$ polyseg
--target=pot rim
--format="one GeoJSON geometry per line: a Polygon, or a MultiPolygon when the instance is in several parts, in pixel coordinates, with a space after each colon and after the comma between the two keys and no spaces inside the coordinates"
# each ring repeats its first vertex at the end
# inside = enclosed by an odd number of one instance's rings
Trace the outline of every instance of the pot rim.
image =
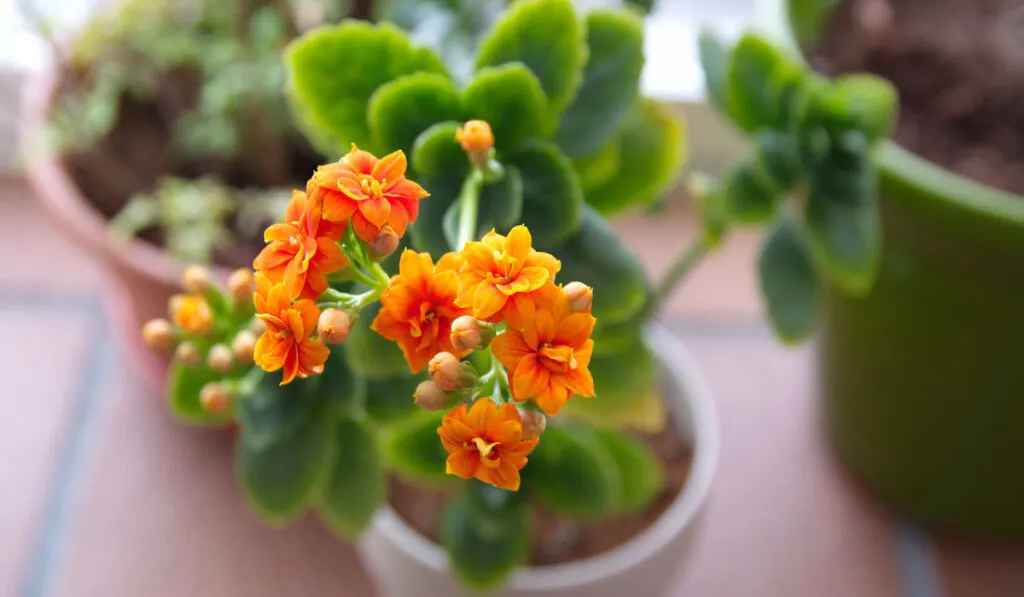
{"type": "MultiPolygon", "coordinates": [[[[108,221],[83,194],[58,156],[49,150],[42,149],[29,157],[25,166],[25,176],[38,201],[58,224],[78,245],[102,254],[105,258],[143,277],[154,279],[173,287],[180,286],[180,277],[186,264],[174,259],[161,248],[136,238],[118,239],[111,234],[108,221]]],[[[21,90],[17,135],[20,148],[30,147],[39,142],[40,133],[44,130],[57,82],[56,73],[51,67],[26,79],[21,90]]],[[[232,269],[210,263],[209,268],[218,278],[227,279],[232,269]]]]}
{"type": "MultiPolygon", "coordinates": [[[[643,532],[612,550],[584,560],[551,566],[522,568],[512,575],[510,586],[522,590],[552,590],[584,584],[598,583],[636,566],[667,546],[671,540],[693,524],[708,500],[719,457],[720,433],[712,393],[693,358],[681,342],[661,324],[655,323],[649,326],[645,335],[649,344],[653,347],[663,373],[670,377],[679,390],[672,399],[688,402],[691,412],[694,455],[689,476],[685,485],[662,516],[643,532]]],[[[449,574],[448,558],[444,550],[409,527],[389,506],[384,505],[375,518],[374,527],[409,558],[440,574],[449,574]]]]}
{"type": "MultiPolygon", "coordinates": [[[[976,238],[997,241],[1024,251],[1024,197],[966,177],[931,162],[887,139],[879,148],[877,161],[880,166],[880,184],[888,199],[913,205],[916,210],[973,232],[976,238]]],[[[758,28],[785,48],[806,67],[809,67],[794,26],[794,15],[799,9],[794,6],[794,0],[756,0],[758,28]]],[[[805,23],[805,27],[820,29],[821,22],[827,17],[827,10],[815,14],[815,24],[805,23]]]]}

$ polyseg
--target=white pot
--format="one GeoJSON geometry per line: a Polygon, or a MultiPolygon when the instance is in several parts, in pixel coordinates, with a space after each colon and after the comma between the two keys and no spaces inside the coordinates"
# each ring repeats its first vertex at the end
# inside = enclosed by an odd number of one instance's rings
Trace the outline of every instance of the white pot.
{"type": "MultiPolygon", "coordinates": [[[[662,372],[662,386],[672,417],[684,440],[692,443],[694,455],[687,483],[662,517],[640,535],[613,550],[589,559],[558,565],[523,569],[514,573],[507,588],[498,594],[502,597],[654,597],[664,594],[689,559],[697,533],[698,520],[708,497],[718,458],[719,431],[710,391],[686,349],[662,326],[653,326],[646,337],[657,356],[662,372]]],[[[382,597],[459,597],[472,595],[450,573],[447,555],[441,547],[414,531],[389,508],[382,508],[357,546],[361,558],[382,597]]]]}

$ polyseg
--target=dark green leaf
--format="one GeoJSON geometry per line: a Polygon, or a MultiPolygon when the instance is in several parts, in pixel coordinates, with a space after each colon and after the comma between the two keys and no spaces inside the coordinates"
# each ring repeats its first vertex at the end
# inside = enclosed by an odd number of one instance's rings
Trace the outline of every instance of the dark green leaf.
{"type": "Polygon", "coordinates": [[[346,418],[336,422],[330,459],[318,501],[318,511],[331,529],[345,539],[354,540],[366,527],[377,508],[384,502],[386,495],[387,478],[377,439],[372,431],[365,423],[346,418]]]}
{"type": "Polygon", "coordinates": [[[204,365],[189,367],[175,360],[171,365],[167,379],[168,386],[167,393],[168,399],[172,412],[180,419],[185,422],[196,425],[221,426],[226,424],[231,418],[230,414],[226,415],[213,415],[204,409],[200,401],[200,394],[203,388],[207,383],[220,380],[221,376],[214,373],[204,365]]]}
{"type": "Polygon", "coordinates": [[[611,456],[622,480],[620,493],[613,510],[619,514],[630,514],[642,511],[657,497],[663,486],[663,474],[661,464],[649,445],[635,436],[623,432],[604,429],[599,429],[594,432],[598,440],[611,456]]]}
{"type": "Polygon", "coordinates": [[[841,0],[789,0],[786,4],[788,19],[795,37],[803,47],[808,48],[816,44],[829,16],[839,4],[841,0]]]}
{"type": "Polygon", "coordinates": [[[317,404],[316,397],[309,392],[311,384],[304,380],[281,386],[276,378],[271,376],[265,376],[256,390],[252,395],[241,398],[237,404],[237,413],[240,426],[240,437],[247,446],[257,451],[261,450],[288,437],[307,422],[317,404]]]}
{"type": "Polygon", "coordinates": [[[548,101],[535,75],[522,63],[509,63],[494,67],[481,69],[463,91],[463,101],[467,118],[487,121],[490,125],[495,139],[495,147],[502,152],[514,150],[530,139],[547,137],[553,129],[555,122],[548,107],[548,101]]]}
{"type": "MultiPolygon", "coordinates": [[[[480,194],[477,233],[475,238],[479,238],[494,228],[504,234],[521,221],[523,202],[523,185],[518,169],[510,165],[501,179],[483,187],[480,194]]],[[[457,201],[450,205],[444,219],[444,230],[448,245],[454,247],[457,241],[458,216],[460,205],[457,201]]]]}
{"type": "Polygon", "coordinates": [[[325,155],[335,156],[345,152],[352,142],[374,149],[367,119],[368,102],[378,87],[401,76],[423,71],[444,74],[444,66],[431,50],[413,47],[404,33],[388,23],[373,25],[355,21],[345,21],[338,26],[319,28],[304,35],[289,46],[287,53],[289,72],[289,98],[298,121],[325,155]]]}
{"type": "Polygon", "coordinates": [[[414,402],[413,395],[419,383],[423,380],[423,376],[414,376],[406,372],[405,374],[383,380],[375,380],[367,382],[366,412],[376,422],[382,424],[389,424],[409,418],[423,411],[414,402]]]}
{"type": "Polygon", "coordinates": [[[525,492],[506,490],[474,479],[468,481],[465,485],[465,504],[471,525],[482,538],[498,538],[514,528],[521,520],[521,510],[525,505],[525,492]]]}
{"type": "Polygon", "coordinates": [[[332,346],[331,355],[325,366],[323,374],[307,380],[304,384],[310,388],[309,392],[313,393],[325,403],[333,414],[349,414],[356,412],[364,406],[366,397],[366,380],[352,371],[345,356],[345,348],[347,344],[332,346]]]}
{"type": "Polygon", "coordinates": [[[749,132],[764,127],[775,127],[783,124],[779,121],[781,90],[803,77],[801,69],[797,66],[777,48],[756,34],[748,33],[742,37],[733,50],[726,77],[726,90],[729,113],[740,127],[749,132]]]}
{"type": "Polygon", "coordinates": [[[655,0],[625,0],[626,4],[638,10],[644,14],[650,13],[654,9],[655,0]]]}
{"type": "Polygon", "coordinates": [[[789,191],[799,182],[803,175],[796,139],[793,135],[772,129],[764,129],[755,134],[753,141],[757,170],[763,173],[773,188],[779,191],[789,191]]]}
{"type": "Polygon", "coordinates": [[[566,154],[574,158],[589,155],[601,149],[623,122],[631,106],[636,102],[641,72],[644,64],[643,46],[644,42],[643,20],[627,11],[598,10],[590,13],[586,19],[586,38],[589,54],[583,77],[583,83],[573,102],[562,114],[555,141],[566,154]]]}
{"type": "Polygon", "coordinates": [[[794,343],[807,337],[812,333],[820,316],[822,295],[819,279],[807,252],[806,241],[798,224],[789,216],[781,218],[764,243],[758,259],[758,268],[761,288],[767,314],[779,338],[787,343],[794,343]]]}
{"type": "Polygon", "coordinates": [[[552,114],[558,114],[570,103],[582,81],[583,68],[586,61],[586,49],[582,29],[570,0],[519,0],[508,9],[482,41],[477,54],[477,67],[497,66],[511,62],[521,62],[536,75],[549,100],[552,114]]]}
{"type": "Polygon", "coordinates": [[[621,154],[621,146],[620,139],[616,136],[609,140],[602,148],[592,155],[574,160],[574,166],[580,179],[584,192],[585,197],[594,190],[599,188],[614,178],[620,172],[621,154]]]}
{"type": "Polygon", "coordinates": [[[439,412],[421,411],[420,414],[401,421],[390,427],[385,433],[383,446],[386,457],[393,470],[402,477],[418,483],[437,485],[451,482],[454,478],[446,474],[446,463],[448,454],[440,440],[437,430],[440,425],[443,414],[439,412]]]}
{"type": "Polygon", "coordinates": [[[642,337],[643,328],[647,320],[647,315],[642,309],[628,319],[610,323],[599,318],[591,337],[594,341],[594,355],[601,355],[618,354],[633,347],[642,337]]]}
{"type": "Polygon", "coordinates": [[[439,539],[448,551],[454,573],[463,584],[474,590],[492,590],[501,587],[510,573],[525,563],[529,552],[529,512],[522,500],[511,500],[505,511],[500,514],[501,518],[508,521],[505,532],[496,536],[481,532],[470,514],[469,497],[465,496],[451,504],[443,516],[439,539]]]}
{"type": "Polygon", "coordinates": [[[456,140],[456,131],[462,125],[458,122],[450,121],[435,124],[423,132],[416,138],[410,157],[410,164],[417,175],[433,177],[449,176],[461,180],[469,169],[469,163],[465,152],[456,140]]]}
{"type": "Polygon", "coordinates": [[[727,80],[730,57],[729,50],[715,34],[709,30],[702,30],[699,36],[698,42],[701,66],[704,74],[706,92],[711,103],[721,112],[728,113],[727,80]]]}
{"type": "Polygon", "coordinates": [[[325,423],[314,416],[286,437],[262,449],[256,449],[239,437],[236,443],[236,468],[238,477],[250,504],[267,521],[276,524],[287,522],[302,512],[315,488],[324,467],[329,441],[325,423]]]}
{"type": "Polygon", "coordinates": [[[349,368],[356,374],[371,380],[387,379],[410,371],[401,351],[396,344],[382,337],[370,328],[372,322],[380,310],[379,302],[365,307],[354,325],[346,341],[345,355],[349,368]]]}
{"type": "Polygon", "coordinates": [[[569,517],[592,520],[608,515],[613,509],[622,494],[622,479],[618,476],[613,457],[598,440],[593,429],[559,425],[550,425],[529,458],[529,462],[523,472],[524,476],[523,487],[534,493],[553,511],[569,517]]]}
{"type": "Polygon", "coordinates": [[[462,115],[459,93],[451,79],[441,74],[421,72],[400,77],[377,88],[369,100],[368,121],[377,146],[388,152],[400,149],[410,152],[418,136],[430,127],[440,122],[460,119],[462,115]]]}
{"type": "Polygon", "coordinates": [[[729,219],[736,222],[746,224],[759,224],[769,221],[774,217],[783,197],[756,161],[748,160],[736,165],[725,177],[721,189],[729,219]]]}
{"type": "Polygon", "coordinates": [[[592,312],[602,325],[624,321],[639,312],[647,304],[650,288],[645,271],[637,259],[605,221],[591,208],[585,207],[582,222],[577,232],[561,244],[543,249],[560,258],[563,267],[556,277],[560,283],[566,284],[572,281],[580,281],[593,287],[594,293],[592,312]]]}
{"type": "Polygon", "coordinates": [[[678,179],[685,159],[683,121],[661,104],[650,99],[641,99],[630,111],[619,132],[620,160],[618,174],[597,188],[588,189],[584,199],[604,214],[614,214],[630,207],[647,206],[659,199],[670,190],[678,179]]]}
{"type": "Polygon", "coordinates": [[[523,193],[522,223],[529,228],[536,246],[550,245],[565,240],[577,230],[580,224],[583,201],[583,196],[579,180],[571,163],[557,147],[547,142],[537,142],[508,157],[506,162],[518,168],[522,179],[523,193]]]}
{"type": "Polygon", "coordinates": [[[442,175],[444,176],[421,176],[418,182],[432,194],[420,202],[418,219],[409,227],[413,246],[416,250],[429,252],[436,261],[445,253],[452,250],[444,231],[444,223],[445,215],[458,198],[463,180],[454,176],[442,175]]]}
{"type": "Polygon", "coordinates": [[[631,400],[655,387],[657,380],[657,369],[656,362],[650,350],[643,341],[642,336],[636,335],[631,344],[617,353],[606,353],[593,356],[590,367],[595,383],[597,408],[614,408],[615,403],[631,400]]]}

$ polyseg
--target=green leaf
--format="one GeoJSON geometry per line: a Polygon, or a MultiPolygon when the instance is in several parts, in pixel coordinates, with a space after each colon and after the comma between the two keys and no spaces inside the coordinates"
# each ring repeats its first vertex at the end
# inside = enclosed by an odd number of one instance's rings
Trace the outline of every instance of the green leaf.
{"type": "Polygon", "coordinates": [[[563,266],[556,277],[561,284],[579,280],[593,287],[594,293],[592,308],[593,315],[604,325],[627,320],[641,310],[647,304],[650,288],[645,271],[637,259],[605,221],[592,208],[586,207],[583,214],[582,223],[578,231],[559,245],[543,248],[560,259],[563,266]]]}
{"type": "MultiPolygon", "coordinates": [[[[515,167],[509,165],[501,179],[483,187],[480,194],[477,233],[475,237],[479,238],[492,229],[505,233],[521,221],[523,202],[523,188],[521,176],[515,167]]],[[[445,215],[443,225],[446,239],[449,246],[456,247],[457,239],[458,218],[460,209],[459,201],[455,201],[449,207],[445,215]]]]}
{"type": "Polygon", "coordinates": [[[367,391],[366,410],[371,419],[380,424],[391,424],[412,417],[423,410],[414,403],[413,396],[417,386],[423,380],[423,376],[414,376],[406,372],[406,374],[383,380],[372,380],[367,383],[367,391]]]}
{"type": "Polygon", "coordinates": [[[618,137],[614,137],[595,153],[585,157],[574,159],[574,167],[580,179],[584,192],[585,197],[593,190],[599,188],[615,177],[620,172],[621,154],[621,145],[618,137]]]}
{"type": "Polygon", "coordinates": [[[281,386],[276,378],[265,375],[253,395],[242,397],[237,404],[237,413],[240,426],[240,437],[245,444],[256,451],[262,450],[288,437],[307,422],[317,402],[316,397],[309,392],[310,384],[304,381],[281,386]]]}
{"type": "Polygon", "coordinates": [[[345,356],[345,344],[332,347],[330,356],[321,375],[306,380],[304,385],[309,387],[309,392],[321,399],[334,414],[347,415],[357,412],[365,406],[366,396],[366,380],[352,371],[345,356]]]}
{"type": "Polygon", "coordinates": [[[684,122],[665,106],[653,100],[644,98],[634,106],[620,130],[618,141],[619,145],[620,163],[617,175],[598,188],[588,189],[585,200],[604,214],[614,214],[629,207],[646,206],[661,198],[672,188],[680,176],[685,159],[684,142],[684,122]]]}
{"type": "Polygon", "coordinates": [[[638,10],[643,14],[647,14],[651,12],[654,8],[655,0],[625,0],[626,4],[638,10]]]}
{"type": "Polygon", "coordinates": [[[818,276],[811,262],[803,232],[793,218],[787,216],[780,219],[776,227],[772,230],[761,249],[758,261],[758,268],[761,291],[765,301],[766,312],[778,337],[784,342],[790,344],[800,341],[812,333],[819,319],[822,305],[822,291],[818,276]]]}
{"type": "Polygon", "coordinates": [[[639,334],[631,345],[617,353],[609,353],[593,356],[590,367],[595,383],[595,402],[599,402],[598,408],[614,408],[616,403],[630,400],[653,389],[657,381],[657,370],[656,361],[650,351],[639,334]]]}
{"type": "Polygon", "coordinates": [[[446,463],[448,454],[440,440],[437,430],[441,423],[443,413],[437,412],[422,411],[417,415],[406,419],[392,426],[385,431],[383,447],[386,458],[394,471],[400,476],[417,483],[436,485],[449,483],[455,478],[446,474],[446,463]]]}
{"type": "Polygon", "coordinates": [[[702,30],[698,37],[699,56],[705,82],[706,92],[711,103],[722,113],[728,113],[727,80],[730,57],[729,49],[711,30],[702,30]]]}
{"type": "Polygon", "coordinates": [[[583,68],[586,61],[586,49],[582,29],[570,0],[519,0],[510,7],[481,42],[476,59],[477,68],[502,65],[511,62],[521,62],[535,74],[549,100],[552,114],[558,114],[570,103],[582,82],[583,68]]]}
{"type": "Polygon", "coordinates": [[[414,171],[419,175],[433,177],[449,176],[461,180],[469,169],[469,163],[465,152],[456,140],[456,131],[462,125],[458,122],[449,121],[435,124],[424,131],[416,138],[410,157],[410,163],[414,171]]]}
{"type": "Polygon", "coordinates": [[[771,220],[775,215],[784,198],[756,161],[748,160],[735,165],[725,176],[721,190],[725,204],[725,208],[730,220],[744,224],[760,224],[771,220]]]}
{"type": "Polygon", "coordinates": [[[304,35],[289,46],[285,57],[289,68],[289,99],[300,123],[325,155],[337,155],[347,150],[351,142],[374,149],[367,119],[368,103],[377,88],[402,76],[418,72],[445,73],[445,68],[436,55],[428,49],[413,47],[405,34],[393,26],[385,23],[374,25],[356,21],[344,21],[339,26],[318,28],[304,35]]]}
{"type": "Polygon", "coordinates": [[[613,458],[592,429],[565,425],[549,425],[542,438],[530,456],[528,465],[524,470],[523,487],[536,494],[550,509],[559,514],[578,519],[595,520],[608,515],[614,508],[622,493],[621,482],[613,458]]]}
{"type": "Polygon", "coordinates": [[[802,70],[777,48],[756,34],[748,33],[743,36],[733,50],[726,77],[726,97],[730,115],[742,129],[749,132],[764,127],[776,127],[781,125],[779,118],[782,111],[780,107],[781,91],[803,76],[802,70]]]}
{"type": "Polygon", "coordinates": [[[657,497],[663,486],[663,474],[661,464],[649,445],[632,434],[604,429],[594,430],[596,438],[611,456],[621,479],[620,492],[613,508],[614,513],[624,515],[643,511],[657,497]]]}
{"type": "Polygon", "coordinates": [[[378,507],[384,503],[386,497],[387,477],[376,436],[366,424],[352,419],[341,419],[336,423],[330,460],[318,500],[318,511],[331,529],[345,539],[354,540],[367,526],[378,507]]]}
{"type": "Polygon", "coordinates": [[[399,149],[411,151],[418,136],[430,127],[440,122],[460,119],[462,114],[459,93],[451,79],[441,74],[422,72],[400,77],[377,88],[369,99],[368,122],[377,147],[389,152],[399,149]]]}
{"type": "Polygon", "coordinates": [[[496,148],[501,151],[512,151],[529,139],[546,137],[551,134],[555,124],[548,107],[548,101],[538,79],[527,67],[520,63],[508,63],[500,66],[481,69],[463,91],[463,100],[468,118],[488,121],[494,135],[496,148]]]}
{"type": "Polygon", "coordinates": [[[772,188],[781,191],[788,191],[797,185],[803,175],[797,142],[796,138],[791,134],[771,129],[764,129],[754,135],[753,141],[757,171],[762,172],[772,188]]]}
{"type": "Polygon", "coordinates": [[[854,129],[866,135],[869,143],[873,143],[890,135],[896,121],[898,105],[897,92],[891,83],[876,76],[857,74],[838,77],[820,88],[812,94],[805,117],[808,121],[821,123],[835,135],[850,129],[854,129]]]}
{"type": "Polygon", "coordinates": [[[408,366],[401,351],[396,344],[382,337],[370,328],[372,322],[380,310],[380,302],[375,302],[362,310],[346,341],[345,355],[348,366],[356,374],[371,380],[387,379],[400,374],[408,374],[408,366]]]}
{"type": "MultiPolygon", "coordinates": [[[[819,271],[829,281],[852,296],[863,296],[871,290],[877,275],[881,259],[882,241],[881,224],[876,193],[877,181],[877,169],[867,153],[866,143],[862,140],[850,144],[861,146],[861,153],[849,156],[837,148],[810,177],[804,217],[809,234],[811,253],[819,271]]],[[[848,135],[860,135],[851,131],[848,135]]]]}
{"type": "Polygon", "coordinates": [[[583,203],[583,196],[579,180],[570,162],[555,145],[547,142],[535,142],[507,158],[507,163],[518,168],[522,179],[523,191],[522,223],[530,229],[535,246],[550,245],[566,239],[579,228],[583,203]]]}
{"type": "Polygon", "coordinates": [[[294,518],[301,513],[315,488],[325,464],[328,442],[326,424],[313,416],[290,434],[261,449],[257,449],[239,437],[236,443],[236,471],[249,503],[266,521],[275,524],[282,524],[294,518]]]}
{"type": "Polygon", "coordinates": [[[436,261],[445,253],[452,250],[444,230],[445,215],[458,198],[463,181],[452,174],[442,176],[421,176],[418,181],[432,195],[420,202],[418,219],[409,227],[412,243],[416,250],[429,252],[436,261]]]}
{"type": "Polygon", "coordinates": [[[840,0],[789,0],[786,4],[788,20],[792,27],[793,33],[802,47],[811,47],[816,44],[827,20],[830,15],[839,4],[840,0]]]}
{"type": "Polygon", "coordinates": [[[640,17],[624,10],[598,10],[588,14],[586,21],[586,40],[589,50],[588,60],[583,75],[583,82],[573,102],[562,114],[555,141],[569,157],[586,156],[600,150],[625,119],[631,106],[636,102],[644,59],[643,47],[644,39],[643,21],[640,17]]]}
{"type": "MultiPolygon", "coordinates": [[[[488,514],[504,521],[504,532],[498,535],[482,532],[471,514],[471,495],[466,495],[452,503],[443,515],[440,532],[440,540],[447,550],[455,575],[468,588],[481,591],[497,589],[502,586],[511,572],[525,564],[530,549],[529,522],[529,512],[523,500],[515,496],[502,502],[503,508],[488,508],[488,514]]],[[[466,494],[472,494],[475,483],[471,482],[466,494]]]]}
{"type": "Polygon", "coordinates": [[[626,320],[614,322],[608,322],[603,319],[598,319],[591,337],[594,341],[594,355],[602,355],[617,354],[632,348],[642,337],[643,328],[647,319],[647,313],[642,309],[626,320]]]}
{"type": "Polygon", "coordinates": [[[205,364],[194,367],[187,366],[175,360],[171,365],[168,377],[167,397],[173,414],[181,420],[190,424],[209,426],[223,426],[230,421],[232,415],[214,415],[205,410],[200,401],[200,394],[202,389],[207,383],[221,380],[222,376],[211,371],[205,364]]]}

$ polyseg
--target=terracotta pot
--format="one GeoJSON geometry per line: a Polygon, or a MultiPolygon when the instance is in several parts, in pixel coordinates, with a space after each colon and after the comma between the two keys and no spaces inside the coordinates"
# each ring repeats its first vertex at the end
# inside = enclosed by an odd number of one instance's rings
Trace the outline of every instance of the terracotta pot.
{"type": "MultiPolygon", "coordinates": [[[[694,457],[687,483],[662,517],[640,535],[611,551],[578,562],[521,570],[514,574],[507,589],[495,597],[655,597],[665,594],[689,560],[697,535],[699,522],[708,498],[718,459],[719,431],[712,396],[696,365],[684,347],[665,328],[653,327],[647,337],[660,361],[663,392],[669,405],[672,418],[684,441],[692,442],[694,457]]],[[[445,551],[413,530],[389,508],[383,508],[375,517],[370,529],[357,545],[360,557],[374,580],[382,597],[467,597],[471,594],[452,577],[445,551]]]]}
{"type": "MultiPolygon", "coordinates": [[[[72,242],[87,252],[103,265],[105,277],[102,293],[104,305],[117,337],[134,370],[152,384],[163,385],[169,359],[157,356],[141,342],[139,331],[145,322],[155,317],[166,317],[169,297],[180,291],[180,276],[184,266],[165,253],[161,248],[137,239],[121,240],[110,234],[107,220],[82,193],[57,155],[43,153],[32,156],[26,167],[26,176],[35,195],[47,212],[72,242]]],[[[56,80],[53,73],[47,73],[29,80],[23,88],[21,101],[18,136],[22,146],[34,141],[42,132],[53,97],[56,80]]],[[[229,272],[215,267],[215,276],[226,278],[229,272]]]]}

